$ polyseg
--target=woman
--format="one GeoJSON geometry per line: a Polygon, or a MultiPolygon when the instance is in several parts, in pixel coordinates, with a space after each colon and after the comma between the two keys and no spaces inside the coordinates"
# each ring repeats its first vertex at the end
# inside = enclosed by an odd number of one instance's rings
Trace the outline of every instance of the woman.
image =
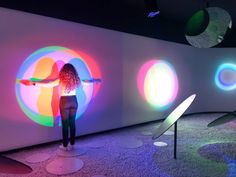
{"type": "MultiPolygon", "coordinates": [[[[73,65],[68,63],[63,66],[59,73],[59,78],[53,81],[47,82],[43,81],[39,82],[26,81],[22,81],[23,84],[27,85],[31,85],[45,87],[54,87],[58,85],[60,86],[60,93],[61,91],[60,99],[60,103],[59,105],[62,123],[62,127],[63,145],[60,145],[60,148],[64,150],[68,150],[73,149],[73,146],[75,143],[76,128],[75,123],[76,114],[78,106],[76,95],[76,89],[80,86],[81,82],[81,81],[75,68],[73,65]],[[68,139],[68,134],[70,128],[70,143],[68,139]]],[[[102,80],[98,79],[93,79],[89,80],[84,80],[82,81],[88,83],[91,82],[99,82],[102,80]]]]}

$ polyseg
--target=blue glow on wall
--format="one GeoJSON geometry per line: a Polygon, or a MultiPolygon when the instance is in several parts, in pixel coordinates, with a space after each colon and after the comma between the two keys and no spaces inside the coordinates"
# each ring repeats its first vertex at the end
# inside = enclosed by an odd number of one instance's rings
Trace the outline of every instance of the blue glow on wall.
{"type": "Polygon", "coordinates": [[[225,64],[221,64],[217,69],[215,76],[215,83],[217,86],[219,88],[226,91],[230,91],[236,89],[236,65],[232,63],[223,63],[225,64]]]}

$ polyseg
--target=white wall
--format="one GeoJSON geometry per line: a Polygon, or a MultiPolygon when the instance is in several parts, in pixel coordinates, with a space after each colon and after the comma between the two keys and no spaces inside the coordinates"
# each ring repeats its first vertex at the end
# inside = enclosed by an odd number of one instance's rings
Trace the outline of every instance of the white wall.
{"type": "Polygon", "coordinates": [[[215,48],[209,49],[198,49],[185,45],[124,33],[56,19],[40,16],[8,9],[0,8],[0,51],[1,55],[0,72],[1,83],[0,86],[0,128],[1,132],[0,137],[1,142],[0,151],[4,151],[53,141],[61,139],[61,127],[46,127],[35,123],[24,114],[17,102],[15,92],[15,86],[16,76],[20,66],[30,54],[39,49],[48,46],[56,45],[83,52],[95,59],[100,68],[102,75],[102,83],[100,91],[92,101],[83,116],[77,122],[77,136],[126,126],[163,118],[167,115],[182,101],[193,93],[197,94],[196,99],[190,108],[187,113],[214,111],[230,111],[234,110],[235,104],[235,91],[227,92],[222,91],[217,88],[214,83],[214,77],[215,71],[219,64],[230,60],[234,61],[236,57],[236,49],[215,48]],[[171,63],[175,67],[179,82],[179,92],[173,104],[169,109],[160,111],[152,109],[141,97],[138,92],[136,80],[139,69],[148,60],[153,58],[164,59],[171,63]]]}

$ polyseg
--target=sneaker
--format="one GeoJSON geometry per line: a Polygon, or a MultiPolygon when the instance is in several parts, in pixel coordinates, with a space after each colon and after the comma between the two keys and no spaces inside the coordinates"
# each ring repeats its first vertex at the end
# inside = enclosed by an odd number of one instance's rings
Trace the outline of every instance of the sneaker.
{"type": "Polygon", "coordinates": [[[74,150],[74,145],[71,145],[69,142],[68,146],[68,150],[71,150],[69,151],[74,150]]]}
{"type": "Polygon", "coordinates": [[[61,145],[60,144],[59,149],[66,151],[68,150],[68,147],[63,147],[65,146],[61,145]]]}

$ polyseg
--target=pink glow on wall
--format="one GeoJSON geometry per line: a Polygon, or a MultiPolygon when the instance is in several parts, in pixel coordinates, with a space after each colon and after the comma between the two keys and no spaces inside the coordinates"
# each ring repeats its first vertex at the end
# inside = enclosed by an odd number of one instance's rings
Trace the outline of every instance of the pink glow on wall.
{"type": "Polygon", "coordinates": [[[143,64],[138,73],[137,82],[139,92],[142,96],[143,98],[145,97],[144,92],[144,87],[143,89],[144,83],[144,79],[145,81],[146,74],[151,66],[157,62],[156,60],[151,60],[149,61],[144,64],[143,64]]]}

